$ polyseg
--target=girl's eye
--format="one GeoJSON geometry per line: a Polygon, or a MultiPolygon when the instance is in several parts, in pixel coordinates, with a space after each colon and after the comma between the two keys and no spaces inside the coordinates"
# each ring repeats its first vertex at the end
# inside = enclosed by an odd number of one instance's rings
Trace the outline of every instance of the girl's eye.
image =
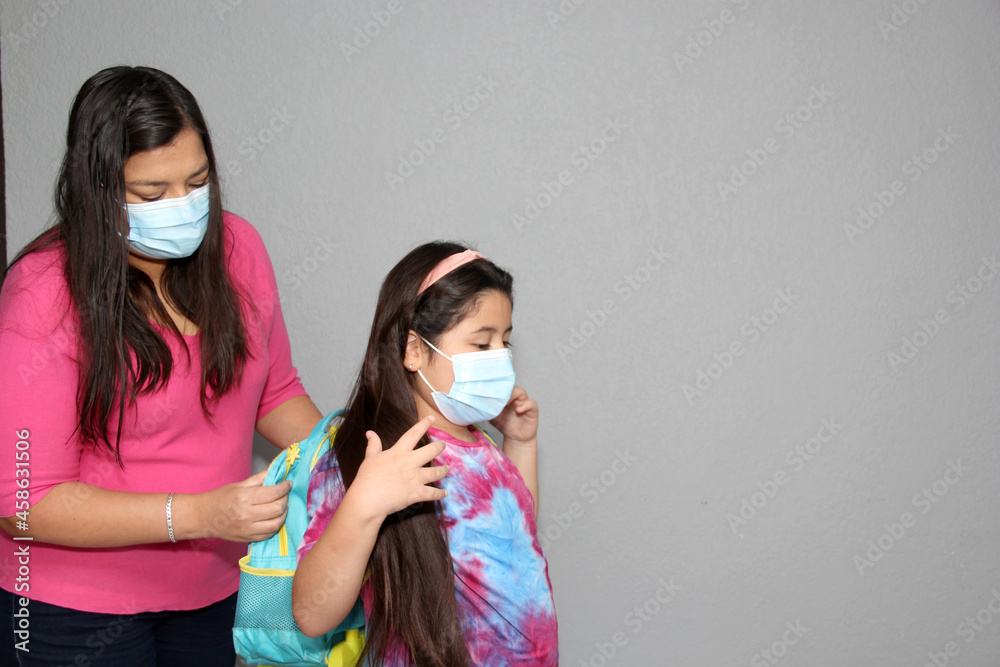
{"type": "Polygon", "coordinates": [[[162,196],[162,193],[153,197],[145,197],[140,195],[140,199],[144,202],[151,202],[159,200],[162,196]]]}
{"type": "MultiPolygon", "coordinates": [[[[480,350],[487,350],[492,349],[491,343],[479,343],[474,345],[480,350]]],[[[503,341],[502,345],[506,348],[513,348],[512,344],[508,341],[503,341]]]]}

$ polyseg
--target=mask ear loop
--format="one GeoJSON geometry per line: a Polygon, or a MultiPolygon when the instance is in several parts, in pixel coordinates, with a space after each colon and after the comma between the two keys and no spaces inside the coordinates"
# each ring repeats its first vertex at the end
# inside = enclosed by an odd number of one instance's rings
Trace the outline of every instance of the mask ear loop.
{"type": "Polygon", "coordinates": [[[431,391],[433,393],[439,393],[438,391],[433,388],[423,375],[422,373],[418,368],[417,372],[420,378],[421,378],[431,391]]]}
{"type": "Polygon", "coordinates": [[[424,342],[435,351],[442,356],[450,361],[453,361],[452,358],[447,355],[440,350],[428,341],[422,336],[420,336],[421,340],[424,342]]]}
{"type": "MultiPolygon", "coordinates": [[[[443,357],[450,361],[454,361],[449,356],[444,353],[435,346],[428,341],[422,336],[419,333],[418,335],[424,343],[425,343],[443,357]]],[[[428,387],[432,393],[439,393],[433,387],[426,379],[418,368],[417,372],[420,377],[428,387]]]]}

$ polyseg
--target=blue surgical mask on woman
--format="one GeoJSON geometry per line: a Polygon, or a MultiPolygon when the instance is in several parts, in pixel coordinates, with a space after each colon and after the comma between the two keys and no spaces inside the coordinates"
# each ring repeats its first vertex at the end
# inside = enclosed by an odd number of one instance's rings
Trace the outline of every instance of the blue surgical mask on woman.
{"type": "Polygon", "coordinates": [[[450,357],[421,337],[430,347],[453,364],[454,381],[450,390],[447,394],[434,389],[418,369],[418,374],[431,390],[433,399],[441,415],[453,424],[465,426],[494,419],[503,411],[510,399],[515,382],[511,351],[507,348],[456,354],[450,357]]]}
{"type": "Polygon", "coordinates": [[[210,185],[206,184],[183,197],[126,205],[129,228],[128,240],[131,247],[144,256],[157,259],[171,259],[188,257],[198,249],[207,231],[210,199],[209,194],[210,185]]]}

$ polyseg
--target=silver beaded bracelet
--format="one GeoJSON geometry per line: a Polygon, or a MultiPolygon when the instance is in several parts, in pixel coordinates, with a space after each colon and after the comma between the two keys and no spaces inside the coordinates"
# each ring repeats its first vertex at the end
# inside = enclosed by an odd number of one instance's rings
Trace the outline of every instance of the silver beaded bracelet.
{"type": "Polygon", "coordinates": [[[175,543],[178,541],[175,538],[172,525],[172,505],[173,493],[169,493],[166,502],[166,518],[169,540],[175,543]]]}

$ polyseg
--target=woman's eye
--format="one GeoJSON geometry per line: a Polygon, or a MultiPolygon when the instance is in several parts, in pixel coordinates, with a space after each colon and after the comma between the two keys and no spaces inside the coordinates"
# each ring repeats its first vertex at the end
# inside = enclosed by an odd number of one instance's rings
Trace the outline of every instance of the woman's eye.
{"type": "Polygon", "coordinates": [[[509,349],[513,347],[513,344],[509,341],[504,341],[504,346],[509,349]]]}
{"type": "Polygon", "coordinates": [[[159,200],[162,196],[162,194],[151,197],[145,197],[140,195],[140,199],[144,202],[151,202],[159,200]]]}

